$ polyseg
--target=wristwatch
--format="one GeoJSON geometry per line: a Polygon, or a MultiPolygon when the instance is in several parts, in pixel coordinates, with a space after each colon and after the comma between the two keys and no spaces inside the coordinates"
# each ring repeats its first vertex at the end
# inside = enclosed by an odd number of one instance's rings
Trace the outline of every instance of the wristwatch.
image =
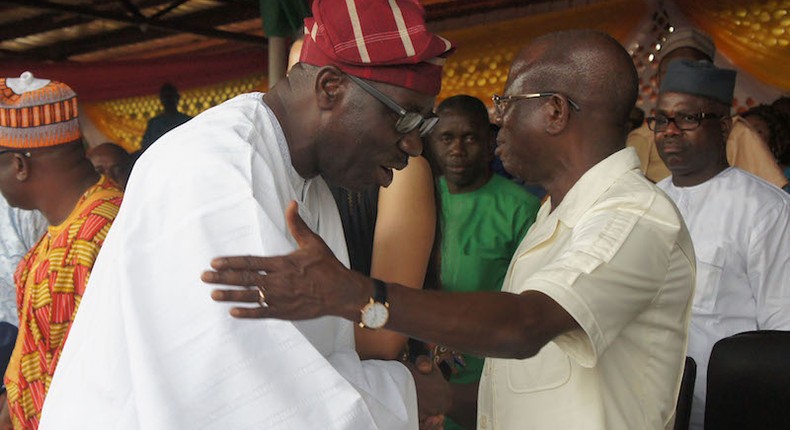
{"type": "Polygon", "coordinates": [[[361,318],[359,326],[363,328],[376,329],[381,329],[386,323],[389,316],[389,305],[387,301],[387,289],[386,284],[382,281],[374,278],[374,294],[369,301],[361,310],[361,318]]]}

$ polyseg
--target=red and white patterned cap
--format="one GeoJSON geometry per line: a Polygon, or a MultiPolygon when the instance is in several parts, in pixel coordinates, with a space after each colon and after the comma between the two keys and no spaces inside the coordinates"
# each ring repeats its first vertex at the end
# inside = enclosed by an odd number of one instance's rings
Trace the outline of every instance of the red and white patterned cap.
{"type": "Polygon", "coordinates": [[[423,7],[415,0],[314,0],[312,6],[313,18],[305,18],[305,39],[300,58],[301,62],[317,66],[334,65],[343,71],[361,78],[395,85],[431,95],[437,95],[441,87],[441,73],[445,60],[454,50],[451,42],[426,30],[423,7]]]}
{"type": "Polygon", "coordinates": [[[0,147],[21,149],[47,147],[75,141],[81,136],[79,127],[77,97],[73,90],[65,84],[55,81],[35,78],[31,72],[25,72],[18,78],[0,78],[0,147]]]}

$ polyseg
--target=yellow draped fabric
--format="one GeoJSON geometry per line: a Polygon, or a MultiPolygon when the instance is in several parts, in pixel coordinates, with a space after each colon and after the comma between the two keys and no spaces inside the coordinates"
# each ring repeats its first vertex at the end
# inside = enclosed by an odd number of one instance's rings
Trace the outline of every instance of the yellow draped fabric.
{"type": "MultiPolygon", "coordinates": [[[[148,120],[161,112],[162,107],[157,93],[156,95],[129,98],[96,103],[84,103],[81,108],[98,130],[102,132],[110,141],[120,145],[130,153],[140,149],[141,140],[148,120]]],[[[265,86],[262,74],[220,83],[214,85],[187,90],[182,92],[178,110],[189,115],[194,116],[207,109],[223,102],[237,95],[255,90],[265,86]]]]}
{"type": "MultiPolygon", "coordinates": [[[[491,94],[502,93],[510,64],[516,53],[532,39],[546,33],[563,29],[590,28],[605,31],[623,43],[648,11],[644,1],[624,0],[608,0],[586,6],[539,14],[499,23],[475,26],[441,33],[458,46],[456,54],[449,58],[445,66],[439,101],[451,95],[468,94],[479,98],[491,106],[491,94]]],[[[146,96],[83,105],[83,110],[99,131],[131,152],[139,149],[147,121],[161,110],[157,95],[146,96]]],[[[238,94],[267,87],[261,75],[183,92],[179,107],[181,111],[193,116],[238,94]]]]}
{"type": "MultiPolygon", "coordinates": [[[[503,22],[484,24],[441,33],[458,46],[457,52],[446,62],[439,101],[452,95],[467,94],[480,98],[491,106],[490,95],[503,92],[510,63],[520,49],[537,36],[562,29],[591,28],[604,31],[624,43],[649,12],[647,2],[630,0],[607,0],[584,6],[537,14],[503,22]]],[[[712,35],[719,49],[738,66],[761,81],[787,91],[790,85],[790,0],[773,1],[755,0],[675,0],[683,12],[698,26],[712,35]]],[[[83,105],[84,111],[98,129],[110,139],[130,151],[137,150],[148,119],[157,114],[161,108],[156,95],[83,105]]],[[[193,116],[206,109],[241,93],[266,87],[263,74],[186,91],[182,95],[180,109],[193,116]]]]}
{"type": "Polygon", "coordinates": [[[517,53],[534,38],[553,31],[586,28],[601,30],[608,33],[624,44],[630,33],[638,26],[649,9],[643,1],[623,0],[612,0],[555,12],[543,13],[500,23],[482,25],[441,33],[458,46],[456,53],[447,60],[444,71],[440,100],[456,94],[468,94],[479,98],[492,107],[491,94],[503,92],[510,64],[517,53]]]}
{"type": "MultiPolygon", "coordinates": [[[[446,63],[439,100],[455,94],[468,94],[480,98],[490,106],[492,93],[502,93],[510,64],[517,52],[533,38],[552,31],[577,28],[592,28],[605,31],[623,43],[639,23],[648,9],[643,1],[623,0],[611,0],[596,3],[592,5],[535,15],[500,23],[477,26],[441,33],[458,46],[457,52],[446,63]]],[[[161,110],[157,95],[145,96],[97,103],[85,104],[83,110],[97,128],[112,141],[119,144],[129,151],[138,150],[147,121],[161,110]]],[[[183,92],[179,108],[184,112],[193,116],[206,109],[241,93],[267,87],[261,75],[183,92]]]]}
{"type": "Polygon", "coordinates": [[[713,37],[718,49],[736,65],[761,81],[790,92],[790,0],[776,1],[754,0],[675,0],[679,7],[694,23],[713,37]]]}

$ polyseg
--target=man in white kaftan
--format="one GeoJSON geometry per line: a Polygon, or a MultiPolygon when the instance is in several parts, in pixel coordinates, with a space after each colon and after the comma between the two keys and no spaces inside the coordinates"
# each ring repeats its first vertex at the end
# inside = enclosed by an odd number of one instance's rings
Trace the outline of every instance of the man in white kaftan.
{"type": "Polygon", "coordinates": [[[124,204],[97,260],[88,289],[68,339],[44,407],[41,429],[417,429],[418,423],[415,385],[409,370],[398,362],[360,361],[355,350],[352,323],[335,316],[292,322],[236,319],[229,314],[230,306],[211,301],[211,287],[199,278],[214,257],[234,254],[277,255],[293,251],[297,245],[287,230],[284,212],[293,199],[310,228],[322,237],[343,264],[349,264],[339,213],[323,178],[342,186],[388,185],[394,169],[422,151],[419,133],[431,127],[422,115],[430,111],[441,84],[441,69],[436,57],[448,53],[451,44],[425,30],[422,7],[415,0],[365,2],[365,7],[315,0],[310,25],[314,23],[300,63],[267,94],[245,94],[205,112],[160,138],[138,161],[128,183],[124,204]],[[362,66],[357,61],[364,45],[349,55],[348,44],[335,45],[339,37],[359,44],[359,22],[372,57],[362,66]],[[396,120],[392,105],[407,106],[409,121],[396,120]],[[395,30],[405,22],[411,30],[401,38],[395,30]]]}
{"type": "Polygon", "coordinates": [[[228,315],[228,307],[216,305],[199,276],[214,256],[231,253],[275,255],[292,251],[296,247],[285,226],[284,211],[291,199],[299,203],[302,215],[345,264],[348,260],[342,229],[334,201],[321,177],[305,180],[293,169],[285,139],[275,117],[263,102],[261,93],[241,96],[207,112],[162,138],[137,163],[121,210],[95,266],[90,283],[102,288],[88,288],[73,326],[46,403],[41,429],[100,429],[123,428],[160,429],[234,428],[299,429],[338,428],[416,428],[416,403],[414,387],[408,369],[395,362],[359,362],[354,347],[352,323],[330,317],[298,322],[236,320],[228,315]]]}
{"type": "Polygon", "coordinates": [[[674,175],[657,183],[676,204],[688,227],[694,246],[697,262],[697,275],[689,334],[688,355],[696,361],[697,368],[690,428],[702,429],[704,420],[708,362],[714,345],[719,340],[741,332],[757,330],[790,330],[790,196],[764,180],[735,167],[728,167],[724,151],[726,139],[721,127],[726,127],[736,73],[697,63],[671,64],[659,96],[656,117],[650,119],[651,127],[655,130],[659,153],[674,175]]]}

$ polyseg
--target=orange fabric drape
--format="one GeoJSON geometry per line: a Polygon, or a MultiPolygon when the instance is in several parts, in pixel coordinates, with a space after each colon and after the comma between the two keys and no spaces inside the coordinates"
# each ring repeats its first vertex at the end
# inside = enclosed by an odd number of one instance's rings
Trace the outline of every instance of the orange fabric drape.
{"type": "Polygon", "coordinates": [[[503,91],[510,65],[516,54],[534,38],[553,31],[588,28],[606,32],[624,44],[630,33],[637,28],[648,11],[646,3],[642,1],[626,0],[611,0],[565,10],[538,14],[495,24],[486,24],[440,33],[458,46],[456,53],[448,59],[445,65],[441,92],[438,100],[457,94],[468,94],[479,98],[492,107],[491,95],[503,91]]]}
{"type": "Polygon", "coordinates": [[[738,0],[676,0],[677,5],[694,23],[713,37],[719,51],[725,55],[736,65],[761,81],[790,92],[790,1],[738,0]]]}

